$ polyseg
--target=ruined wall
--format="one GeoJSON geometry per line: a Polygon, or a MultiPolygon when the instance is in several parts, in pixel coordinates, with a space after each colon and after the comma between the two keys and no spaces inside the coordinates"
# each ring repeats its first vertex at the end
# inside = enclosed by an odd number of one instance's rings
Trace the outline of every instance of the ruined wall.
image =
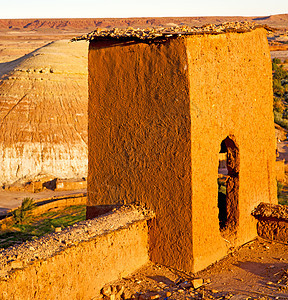
{"type": "Polygon", "coordinates": [[[153,261],[188,271],[199,271],[227,254],[230,247],[238,246],[256,237],[256,222],[249,213],[261,201],[276,202],[275,159],[275,141],[272,108],[272,77],[270,57],[265,31],[259,29],[246,33],[238,33],[186,36],[156,44],[108,42],[91,42],[89,53],[89,136],[88,217],[96,213],[93,206],[117,204],[129,202],[143,203],[156,213],[156,219],[150,223],[150,256],[153,261]],[[227,154],[237,156],[237,162],[231,168],[231,174],[235,172],[235,178],[229,182],[231,219],[235,224],[232,231],[220,232],[218,201],[218,187],[217,183],[220,145],[228,136],[235,149],[227,154]]]}
{"type": "Polygon", "coordinates": [[[203,268],[225,254],[228,248],[240,245],[252,239],[257,235],[256,228],[256,222],[249,212],[261,202],[276,203],[275,156],[275,135],[272,108],[273,95],[272,90],[272,72],[270,56],[266,35],[264,29],[258,29],[251,32],[241,34],[235,33],[197,36],[187,39],[187,49],[190,85],[191,112],[192,176],[193,237],[195,264],[195,270],[203,268]],[[238,204],[239,216],[237,232],[231,235],[227,235],[222,238],[219,229],[218,210],[217,203],[218,199],[217,190],[218,155],[221,143],[228,135],[239,149],[239,187],[238,204]]]}
{"type": "Polygon", "coordinates": [[[70,299],[87,300],[100,298],[100,289],[106,284],[129,274],[144,265],[148,260],[148,231],[145,216],[133,209],[128,208],[100,218],[80,223],[57,234],[48,235],[32,242],[27,242],[21,245],[1,251],[0,260],[0,300],[52,299],[65,300],[70,299]]]}
{"type": "Polygon", "coordinates": [[[252,214],[257,220],[257,231],[259,236],[266,239],[273,241],[277,241],[288,244],[288,207],[285,205],[272,205],[265,203],[260,203],[257,208],[253,210],[252,214]]]}

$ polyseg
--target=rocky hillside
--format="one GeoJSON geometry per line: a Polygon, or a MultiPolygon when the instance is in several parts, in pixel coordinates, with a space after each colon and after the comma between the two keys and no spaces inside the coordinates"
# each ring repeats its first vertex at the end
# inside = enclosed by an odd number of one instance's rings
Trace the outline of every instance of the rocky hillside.
{"type": "Polygon", "coordinates": [[[6,184],[21,180],[28,180],[37,176],[50,175],[61,178],[86,177],[87,171],[87,102],[88,98],[87,85],[87,58],[88,44],[84,42],[71,43],[65,40],[51,43],[17,60],[1,64],[0,69],[0,161],[0,184],[6,184]]]}

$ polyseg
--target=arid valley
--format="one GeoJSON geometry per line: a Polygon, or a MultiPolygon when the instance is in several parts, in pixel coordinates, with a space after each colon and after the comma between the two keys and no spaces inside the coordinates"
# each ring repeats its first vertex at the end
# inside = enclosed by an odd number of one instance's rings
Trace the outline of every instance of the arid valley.
{"type": "MultiPolygon", "coordinates": [[[[199,26],[229,22],[253,22],[263,25],[268,31],[267,35],[274,73],[285,75],[288,70],[288,14],[253,17],[201,17],[74,19],[0,19],[0,120],[1,124],[0,139],[0,281],[4,282],[11,275],[11,290],[17,289],[17,280],[25,280],[24,268],[40,263],[30,272],[32,280],[42,283],[49,272],[49,267],[42,272],[41,266],[45,266],[50,254],[52,258],[52,269],[57,271],[57,258],[64,266],[66,258],[73,274],[79,273],[80,279],[73,299],[107,299],[111,300],[130,299],[145,300],[166,299],[288,299],[288,241],[275,242],[268,237],[259,237],[239,247],[228,246],[230,242],[224,239],[229,249],[227,256],[204,270],[193,273],[182,271],[166,265],[149,262],[135,272],[121,271],[119,276],[111,273],[118,280],[109,282],[108,275],[100,294],[87,298],[81,289],[81,283],[85,282],[79,260],[85,265],[79,253],[90,253],[85,248],[96,235],[101,235],[100,243],[108,243],[107,249],[111,249],[112,259],[102,250],[98,265],[110,269],[124,258],[113,247],[120,249],[127,248],[132,261],[137,258],[132,245],[121,244],[121,237],[117,240],[116,234],[109,238],[109,230],[123,231],[132,240],[138,238],[137,231],[141,229],[141,243],[147,242],[143,232],[149,231],[143,222],[152,222],[151,213],[124,202],[124,208],[114,207],[115,216],[107,214],[97,223],[96,219],[85,221],[87,194],[88,156],[88,54],[89,40],[72,41],[74,37],[83,36],[97,28],[102,30],[138,28],[168,28],[178,26],[199,26]],[[25,215],[23,199],[27,201],[34,213],[25,215]],[[79,245],[83,248],[79,252],[72,250],[79,245]],[[24,217],[16,215],[24,210],[24,217]],[[72,251],[62,256],[61,251],[72,251]],[[127,215],[121,216],[122,208],[127,215]]],[[[288,223],[288,115],[288,77],[274,82],[274,109],[277,157],[279,163],[278,194],[279,201],[283,206],[284,224],[288,223]]],[[[36,299],[49,295],[36,286],[35,298],[28,298],[16,293],[11,298],[0,291],[0,299],[36,299]]],[[[68,282],[63,288],[64,294],[50,299],[65,299],[72,284],[68,282]]],[[[51,295],[57,295],[57,291],[51,288],[51,295]]],[[[51,282],[59,280],[54,276],[51,282]]],[[[68,273],[69,267],[62,268],[68,273]]],[[[26,295],[32,295],[30,290],[26,295]]]]}

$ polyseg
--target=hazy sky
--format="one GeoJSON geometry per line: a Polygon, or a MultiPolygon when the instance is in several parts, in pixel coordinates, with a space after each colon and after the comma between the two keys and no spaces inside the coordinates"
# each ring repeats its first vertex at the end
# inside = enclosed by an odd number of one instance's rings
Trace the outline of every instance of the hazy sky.
{"type": "Polygon", "coordinates": [[[123,0],[45,0],[0,0],[1,5],[0,18],[60,18],[89,17],[93,18],[114,17],[134,17],[179,16],[242,16],[265,16],[273,14],[279,14],[288,13],[288,0],[216,0],[184,0],[180,1],[174,0],[143,0],[141,1],[123,0]]]}

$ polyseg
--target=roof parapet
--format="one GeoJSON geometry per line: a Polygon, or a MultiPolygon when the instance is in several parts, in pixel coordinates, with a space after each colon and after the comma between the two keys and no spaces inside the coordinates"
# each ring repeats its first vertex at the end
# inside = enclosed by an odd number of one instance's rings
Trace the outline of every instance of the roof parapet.
{"type": "Polygon", "coordinates": [[[90,41],[97,40],[107,40],[136,41],[150,43],[156,41],[175,37],[179,37],[183,35],[199,35],[210,34],[214,35],[227,33],[231,32],[242,33],[249,32],[258,28],[263,28],[270,32],[276,31],[266,25],[261,25],[251,22],[245,21],[243,22],[227,22],[220,24],[210,24],[204,25],[200,27],[181,26],[169,27],[160,27],[140,29],[138,27],[137,29],[130,27],[123,29],[115,28],[108,30],[99,28],[87,34],[73,38],[71,41],[86,40],[90,41]]]}

